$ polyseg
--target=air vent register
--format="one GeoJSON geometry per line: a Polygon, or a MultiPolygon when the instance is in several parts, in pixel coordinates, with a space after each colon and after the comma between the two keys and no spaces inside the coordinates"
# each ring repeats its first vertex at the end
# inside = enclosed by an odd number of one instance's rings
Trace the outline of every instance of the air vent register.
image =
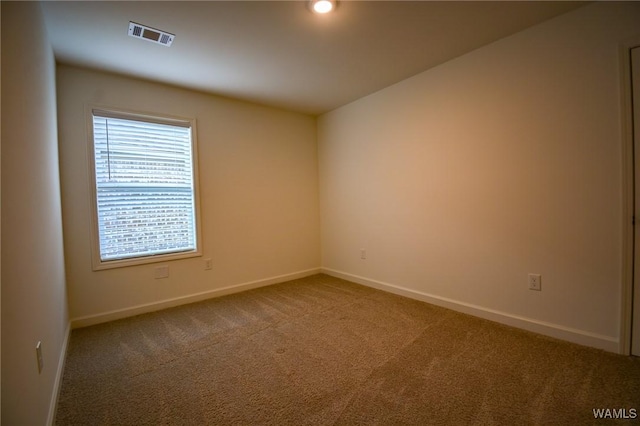
{"type": "Polygon", "coordinates": [[[134,37],[139,38],[156,43],[169,47],[172,43],[176,35],[170,33],[145,26],[134,22],[129,23],[128,35],[134,37]]]}

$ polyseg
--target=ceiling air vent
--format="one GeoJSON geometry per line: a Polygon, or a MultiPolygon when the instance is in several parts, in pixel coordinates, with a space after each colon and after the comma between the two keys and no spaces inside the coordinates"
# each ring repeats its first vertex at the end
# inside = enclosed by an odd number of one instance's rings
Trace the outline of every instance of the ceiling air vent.
{"type": "Polygon", "coordinates": [[[129,23],[128,35],[134,37],[157,43],[165,46],[170,47],[176,35],[159,30],[139,24],[134,22],[129,23]]]}

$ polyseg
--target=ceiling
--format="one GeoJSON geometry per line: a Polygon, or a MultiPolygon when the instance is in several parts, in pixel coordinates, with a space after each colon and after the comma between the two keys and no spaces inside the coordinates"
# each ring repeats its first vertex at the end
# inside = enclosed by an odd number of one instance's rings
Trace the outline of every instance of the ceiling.
{"type": "Polygon", "coordinates": [[[309,11],[306,1],[69,1],[47,1],[43,3],[45,20],[57,62],[103,70],[315,115],[329,111],[482,46],[580,6],[585,3],[545,1],[538,2],[430,1],[342,1],[331,15],[316,15],[309,11]],[[171,48],[128,36],[129,20],[175,34],[171,48]]]}

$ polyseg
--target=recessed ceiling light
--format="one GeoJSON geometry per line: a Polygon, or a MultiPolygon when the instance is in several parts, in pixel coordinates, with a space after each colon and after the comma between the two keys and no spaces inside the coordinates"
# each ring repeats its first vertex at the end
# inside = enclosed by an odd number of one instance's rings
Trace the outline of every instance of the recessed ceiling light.
{"type": "Polygon", "coordinates": [[[336,4],[336,0],[311,0],[310,4],[311,8],[315,13],[324,14],[331,12],[335,8],[336,4]]]}

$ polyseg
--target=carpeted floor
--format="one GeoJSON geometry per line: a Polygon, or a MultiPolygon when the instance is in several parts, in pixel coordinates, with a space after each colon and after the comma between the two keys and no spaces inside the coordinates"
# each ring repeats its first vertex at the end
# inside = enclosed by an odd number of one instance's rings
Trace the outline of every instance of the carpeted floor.
{"type": "Polygon", "coordinates": [[[553,424],[563,425],[610,424],[617,420],[595,420],[593,409],[609,409],[609,416],[627,415],[635,423],[640,421],[640,359],[612,354],[551,339],[323,275],[315,276],[158,312],[72,331],[56,418],[57,425],[290,425],[411,424],[492,425],[553,424]]]}

